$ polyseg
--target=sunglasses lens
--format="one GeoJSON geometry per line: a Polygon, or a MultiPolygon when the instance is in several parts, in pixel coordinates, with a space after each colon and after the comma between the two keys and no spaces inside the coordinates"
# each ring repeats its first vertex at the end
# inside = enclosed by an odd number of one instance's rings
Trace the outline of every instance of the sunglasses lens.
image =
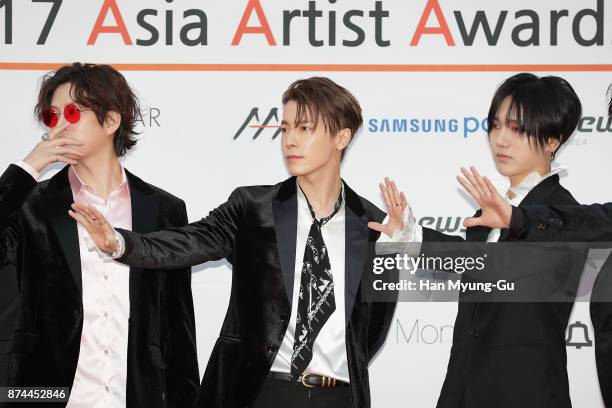
{"type": "Polygon", "coordinates": [[[65,107],[64,112],[64,116],[67,121],[73,124],[77,123],[79,121],[80,117],[80,111],[75,105],[71,104],[65,107]]]}
{"type": "Polygon", "coordinates": [[[57,112],[53,109],[50,108],[45,110],[42,114],[42,119],[44,124],[48,127],[52,128],[56,126],[58,122],[58,117],[57,112]]]}

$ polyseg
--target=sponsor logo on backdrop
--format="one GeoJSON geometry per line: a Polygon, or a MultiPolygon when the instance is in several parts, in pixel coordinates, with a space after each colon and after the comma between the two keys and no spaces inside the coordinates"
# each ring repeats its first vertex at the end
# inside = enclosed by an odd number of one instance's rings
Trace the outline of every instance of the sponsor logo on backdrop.
{"type": "MultiPolygon", "coordinates": [[[[450,324],[446,324],[432,323],[420,318],[412,320],[396,318],[394,323],[395,329],[395,341],[399,344],[423,344],[427,345],[438,344],[451,344],[452,342],[454,325],[450,324]]],[[[567,347],[572,347],[579,349],[586,347],[592,347],[593,343],[588,326],[580,321],[576,321],[568,326],[565,343],[567,347]]]]}
{"type": "Polygon", "coordinates": [[[435,344],[451,344],[453,335],[453,325],[449,324],[443,325],[433,324],[418,318],[414,320],[404,320],[399,318],[395,320],[395,339],[397,344],[424,344],[428,345],[435,344]]]}
{"type": "Polygon", "coordinates": [[[576,321],[571,324],[567,327],[566,342],[566,347],[575,347],[576,349],[580,349],[583,347],[592,347],[593,343],[589,335],[589,330],[588,326],[580,321],[576,321]]]}
{"type": "Polygon", "coordinates": [[[601,116],[597,117],[591,116],[583,116],[579,122],[577,128],[577,132],[584,133],[608,133],[612,132],[612,117],[608,116],[601,116]]]}
{"type": "MultiPolygon", "coordinates": [[[[488,130],[488,118],[480,118],[473,116],[465,116],[461,118],[371,118],[366,121],[367,131],[376,134],[395,134],[436,135],[457,134],[467,138],[471,135],[476,134],[486,135],[488,130]]],[[[269,130],[272,139],[276,139],[280,135],[279,118],[279,108],[274,107],[269,110],[253,106],[233,137],[234,141],[243,135],[248,135],[256,140],[264,131],[269,130]]],[[[578,134],[588,135],[590,133],[612,133],[612,117],[604,116],[583,116],[579,122],[577,129],[578,134]]],[[[587,138],[574,135],[567,143],[576,146],[587,145],[587,138]]]]}
{"type": "Polygon", "coordinates": [[[418,221],[418,225],[436,230],[443,233],[463,233],[466,231],[463,227],[463,221],[468,217],[446,217],[440,216],[436,217],[430,216],[421,217],[418,221]]]}
{"type": "MultiPolygon", "coordinates": [[[[371,118],[367,120],[367,129],[370,133],[393,134],[437,135],[450,134],[462,135],[464,139],[473,134],[487,134],[488,130],[488,122],[487,118],[479,118],[475,116],[465,116],[461,118],[437,118],[425,117],[385,118],[381,117],[375,118],[371,118]]],[[[579,121],[576,132],[585,135],[596,133],[612,133],[612,117],[606,116],[583,116],[579,121]]],[[[574,136],[568,143],[575,145],[587,145],[587,139],[583,137],[578,137],[574,136]]]]}
{"type": "Polygon", "coordinates": [[[160,122],[161,110],[156,107],[152,107],[148,108],[141,108],[141,109],[136,120],[136,123],[145,128],[161,127],[160,122]]]}
{"type": "Polygon", "coordinates": [[[479,118],[472,116],[467,116],[462,118],[370,118],[367,122],[367,130],[371,133],[397,133],[427,135],[436,134],[456,134],[461,135],[465,138],[473,134],[487,134],[488,122],[487,118],[479,118]]]}
{"type": "MultiPolygon", "coordinates": [[[[308,35],[299,39],[311,47],[358,47],[365,43],[383,47],[391,46],[393,40],[409,48],[431,44],[452,47],[482,45],[493,47],[503,43],[519,47],[559,46],[560,37],[566,42],[584,47],[604,46],[605,20],[604,0],[585,0],[577,3],[582,8],[564,9],[542,8],[538,10],[513,8],[511,1],[499,7],[494,1],[488,9],[474,9],[464,2],[451,2],[442,6],[439,0],[412,1],[402,12],[383,8],[383,1],[371,1],[363,8],[353,9],[354,2],[334,0],[292,2],[297,8],[283,9],[259,0],[245,0],[234,3],[243,8],[240,20],[236,19],[232,37],[220,38],[212,33],[209,38],[209,18],[227,18],[220,9],[185,8],[180,2],[156,0],[146,2],[150,8],[135,10],[119,0],[103,0],[88,9],[90,13],[81,17],[91,22],[90,35],[79,40],[84,44],[95,45],[101,37],[115,38],[127,46],[150,46],[161,44],[168,46],[179,43],[189,47],[210,45],[208,40],[239,46],[247,39],[254,39],[256,45],[281,46],[295,45],[296,39],[295,32],[306,31],[308,35]],[[419,16],[417,23],[404,24],[405,29],[397,33],[397,38],[390,38],[387,25],[391,19],[402,21],[415,15],[419,16]]],[[[40,26],[37,44],[42,46],[53,34],[54,24],[58,17],[71,11],[62,0],[34,0],[30,1],[0,0],[0,10],[3,20],[5,44],[13,44],[13,27],[17,25],[40,26]],[[45,7],[35,3],[48,3],[49,12],[43,22],[38,20],[13,22],[13,16],[37,16],[33,9],[45,7]]]]}
{"type": "Polygon", "coordinates": [[[265,130],[269,129],[272,140],[276,139],[282,130],[279,125],[278,108],[274,107],[268,111],[262,110],[262,120],[260,121],[260,107],[253,107],[246,118],[234,135],[233,140],[235,140],[245,133],[252,137],[253,140],[257,139],[265,130]]]}

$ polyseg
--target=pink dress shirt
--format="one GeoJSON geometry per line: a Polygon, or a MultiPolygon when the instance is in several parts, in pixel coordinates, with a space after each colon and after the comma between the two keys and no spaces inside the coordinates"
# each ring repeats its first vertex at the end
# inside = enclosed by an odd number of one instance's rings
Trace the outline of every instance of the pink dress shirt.
{"type": "MultiPolygon", "coordinates": [[[[78,234],[81,265],[83,310],[84,316],[80,352],[74,381],[67,408],[78,408],[126,407],[127,353],[130,306],[129,295],[129,267],[100,256],[95,246],[91,241],[86,230],[78,223],[78,234]]],[[[68,175],[75,203],[93,206],[103,214],[112,225],[131,230],[132,226],[131,201],[125,170],[122,168],[122,181],[106,200],[98,195],[90,186],[84,184],[78,176],[73,167],[70,167],[68,175]]]]}

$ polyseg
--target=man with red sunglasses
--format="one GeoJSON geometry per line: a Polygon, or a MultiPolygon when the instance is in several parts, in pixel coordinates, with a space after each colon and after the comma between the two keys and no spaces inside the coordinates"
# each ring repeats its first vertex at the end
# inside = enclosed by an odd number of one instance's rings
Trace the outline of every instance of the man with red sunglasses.
{"type": "Polygon", "coordinates": [[[49,129],[25,159],[10,166],[0,178],[0,268],[14,268],[19,283],[18,314],[8,353],[8,384],[12,387],[66,387],[71,389],[68,401],[57,405],[72,407],[191,407],[195,400],[199,379],[196,351],[190,268],[150,272],[106,261],[87,240],[87,234],[68,214],[71,203],[78,202],[95,207],[116,224],[128,229],[144,233],[163,228],[181,226],[188,222],[184,201],[143,181],[123,168],[118,159],[136,144],[135,127],[139,110],[138,100],[122,75],[110,66],[74,63],[44,77],[36,108],[37,115],[49,129]],[[51,163],[67,163],[65,167],[49,180],[37,183],[40,173],[51,163]]]}

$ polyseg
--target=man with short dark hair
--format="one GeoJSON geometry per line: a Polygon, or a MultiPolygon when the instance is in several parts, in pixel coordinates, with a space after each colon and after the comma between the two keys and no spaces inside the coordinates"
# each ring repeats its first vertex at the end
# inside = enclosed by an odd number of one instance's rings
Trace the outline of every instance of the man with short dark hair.
{"type": "Polygon", "coordinates": [[[43,80],[36,109],[38,117],[50,129],[25,159],[10,166],[0,178],[0,266],[12,265],[17,271],[19,285],[17,322],[9,352],[8,385],[24,387],[71,387],[69,401],[53,405],[74,408],[120,407],[192,407],[196,397],[198,376],[190,269],[182,268],[167,272],[142,270],[106,261],[88,240],[87,232],[67,214],[72,202],[94,206],[117,226],[144,233],[166,227],[181,226],[188,222],[184,201],[143,181],[123,168],[118,159],[136,144],[134,128],[138,113],[138,100],[122,75],[110,66],[74,63],[49,74],[43,80]],[[49,180],[37,183],[40,173],[51,163],[69,164],[49,180]]]}
{"type": "MultiPolygon", "coordinates": [[[[464,188],[480,205],[482,212],[478,217],[465,220],[465,227],[482,227],[507,229],[510,239],[531,242],[558,242],[583,243],[586,248],[589,242],[598,242],[597,247],[612,247],[612,203],[574,206],[570,205],[529,205],[511,206],[497,192],[489,179],[481,176],[473,167],[471,172],[464,171],[464,177],[458,178],[464,188]]],[[[600,270],[591,293],[590,314],[594,329],[596,363],[602,397],[605,407],[612,407],[612,256],[609,257],[600,270]]],[[[608,106],[608,114],[612,117],[612,99],[608,106]]]]}
{"type": "MultiPolygon", "coordinates": [[[[361,283],[371,269],[374,244],[380,233],[368,230],[368,221],[383,221],[386,214],[350,189],[340,176],[340,163],[344,152],[362,123],[361,109],[356,99],[345,89],[326,78],[315,77],[294,82],[283,95],[282,150],[291,178],[275,185],[240,187],[233,191],[228,200],[203,219],[187,226],[142,235],[120,229],[114,231],[98,211],[77,205],[72,215],[86,227],[98,247],[107,253],[115,253],[120,263],[147,268],[177,268],[225,258],[233,264],[232,292],[228,311],[202,381],[197,407],[347,407],[370,407],[368,364],[384,343],[396,304],[370,301],[371,285],[361,283]]],[[[391,215],[402,213],[394,210],[391,215]]]]}
{"type": "MultiPolygon", "coordinates": [[[[525,258],[525,251],[493,244],[488,246],[490,253],[494,249],[513,261],[511,266],[500,269],[487,259],[488,270],[481,275],[467,272],[461,276],[462,283],[470,284],[500,275],[512,282],[525,283],[536,291],[543,281],[536,280],[535,275],[550,276],[555,285],[567,281],[569,302],[538,301],[542,296],[525,301],[518,290],[509,297],[482,298],[475,302],[473,292],[461,290],[453,333],[453,342],[446,375],[437,404],[437,408],[514,408],[571,408],[566,362],[565,333],[573,305],[576,280],[569,279],[582,271],[571,263],[558,263],[559,255],[549,251],[533,251],[525,258]],[[524,279],[528,273],[534,274],[531,280],[524,279]]],[[[572,135],[578,123],[582,109],[580,100],[571,85],[562,78],[554,76],[539,77],[529,73],[519,73],[508,78],[498,87],[491,101],[488,116],[488,140],[496,169],[510,181],[505,200],[512,203],[577,204],[571,193],[561,185],[558,174],[565,169],[552,163],[557,151],[572,135]]],[[[467,228],[465,238],[416,225],[413,231],[403,232],[414,242],[422,243],[419,253],[423,256],[444,258],[449,255],[446,244],[469,242],[507,242],[506,231],[489,228],[467,228]]],[[[577,251],[575,257],[585,257],[585,251],[577,251]]],[[[474,252],[466,244],[466,253],[461,257],[474,252]]],[[[482,256],[482,246],[478,246],[477,256],[482,256]]]]}

